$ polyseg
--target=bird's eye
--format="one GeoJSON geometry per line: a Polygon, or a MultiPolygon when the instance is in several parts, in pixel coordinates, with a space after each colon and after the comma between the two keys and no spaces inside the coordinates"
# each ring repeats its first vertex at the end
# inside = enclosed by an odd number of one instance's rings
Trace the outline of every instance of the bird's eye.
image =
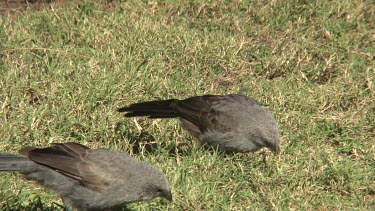
{"type": "Polygon", "coordinates": [[[157,193],[159,193],[159,194],[163,192],[163,190],[161,189],[157,189],[157,193]]]}

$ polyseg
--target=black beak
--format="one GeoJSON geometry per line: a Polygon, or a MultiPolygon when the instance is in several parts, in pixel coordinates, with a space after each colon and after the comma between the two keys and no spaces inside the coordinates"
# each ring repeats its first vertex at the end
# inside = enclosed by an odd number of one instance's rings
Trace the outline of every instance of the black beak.
{"type": "Polygon", "coordinates": [[[280,152],[280,147],[278,146],[271,148],[271,152],[272,151],[274,155],[278,155],[280,152]]]}
{"type": "Polygon", "coordinates": [[[172,197],[172,193],[169,191],[167,191],[163,193],[163,197],[170,201],[171,203],[173,201],[172,197]]]}
{"type": "Polygon", "coordinates": [[[278,155],[280,152],[280,146],[278,146],[270,144],[271,145],[266,146],[273,152],[274,155],[278,155]]]}

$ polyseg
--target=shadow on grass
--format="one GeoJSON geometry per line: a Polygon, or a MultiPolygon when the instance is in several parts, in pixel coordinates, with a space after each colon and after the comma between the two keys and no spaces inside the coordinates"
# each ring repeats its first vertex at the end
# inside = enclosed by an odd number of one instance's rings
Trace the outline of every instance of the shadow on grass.
{"type": "Polygon", "coordinates": [[[188,144],[184,143],[176,144],[178,145],[172,144],[167,145],[162,143],[158,143],[158,141],[153,135],[146,131],[140,131],[142,132],[136,134],[132,133],[127,133],[127,132],[124,134],[127,140],[133,145],[132,150],[133,154],[138,154],[142,151],[144,151],[151,154],[156,154],[160,153],[160,149],[162,148],[167,151],[169,156],[174,156],[177,154],[180,156],[186,156],[190,154],[192,150],[188,148],[188,144]]]}
{"type": "MultiPolygon", "coordinates": [[[[13,200],[3,206],[0,206],[0,210],[7,211],[22,211],[26,210],[39,211],[67,211],[71,210],[67,208],[62,205],[55,202],[54,202],[50,205],[43,204],[39,195],[36,199],[27,205],[22,205],[21,201],[13,200]]],[[[128,207],[127,208],[125,204],[120,206],[114,207],[109,210],[114,211],[133,211],[135,210],[128,207]]]]}
{"type": "Polygon", "coordinates": [[[132,145],[131,149],[132,153],[137,154],[144,152],[151,154],[160,154],[161,149],[165,150],[169,156],[173,157],[177,155],[181,156],[185,156],[190,155],[191,151],[191,147],[189,147],[187,143],[170,144],[166,144],[165,142],[160,141],[152,134],[147,131],[141,131],[137,133],[133,133],[123,129],[123,123],[118,123],[116,129],[116,133],[118,133],[122,140],[127,141],[132,145]]]}
{"type": "MultiPolygon", "coordinates": [[[[203,150],[208,153],[213,154],[217,154],[225,158],[230,158],[236,155],[240,155],[253,154],[254,152],[243,153],[229,152],[224,152],[217,148],[212,146],[201,143],[200,150],[198,146],[198,148],[193,148],[187,143],[182,143],[170,142],[171,144],[167,144],[161,141],[159,142],[155,136],[147,131],[143,130],[137,133],[133,133],[128,131],[124,131],[121,126],[124,123],[118,123],[116,130],[116,133],[120,134],[121,139],[130,143],[132,147],[130,149],[133,154],[140,154],[141,152],[145,152],[151,154],[160,154],[161,151],[167,151],[168,156],[172,157],[181,156],[179,157],[187,156],[191,155],[192,151],[203,150]]],[[[266,154],[263,149],[261,153],[264,158],[266,154]]],[[[196,138],[193,138],[198,142],[200,141],[196,138]]],[[[280,153],[279,150],[276,154],[280,153]]]]}
{"type": "Polygon", "coordinates": [[[43,203],[39,195],[34,200],[29,203],[25,204],[24,201],[19,200],[15,199],[7,200],[7,203],[2,206],[0,206],[0,210],[9,211],[33,210],[38,211],[36,210],[51,211],[64,210],[64,208],[62,205],[55,203],[49,206],[43,203]]]}

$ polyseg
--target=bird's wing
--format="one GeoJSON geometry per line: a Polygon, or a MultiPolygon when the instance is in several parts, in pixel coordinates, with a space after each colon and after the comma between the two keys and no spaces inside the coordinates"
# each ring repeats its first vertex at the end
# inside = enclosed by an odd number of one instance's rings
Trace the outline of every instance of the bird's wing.
{"type": "Polygon", "coordinates": [[[70,143],[58,144],[54,144],[50,147],[44,148],[33,148],[27,147],[21,150],[20,153],[26,156],[31,160],[37,163],[48,167],[55,170],[60,173],[85,186],[91,189],[96,190],[101,190],[105,189],[108,184],[106,182],[104,176],[94,161],[90,160],[88,152],[92,151],[87,147],[77,143],[68,142],[70,143]]]}
{"type": "Polygon", "coordinates": [[[202,133],[208,130],[212,130],[227,131],[228,129],[225,124],[225,122],[219,121],[222,114],[218,108],[217,110],[217,105],[220,104],[220,101],[223,100],[223,96],[217,95],[205,95],[203,96],[199,96],[188,98],[184,100],[177,101],[171,106],[176,110],[177,110],[180,116],[194,125],[199,128],[202,133]]]}
{"type": "Polygon", "coordinates": [[[81,182],[91,189],[96,190],[101,190],[105,189],[110,185],[118,183],[122,178],[127,176],[133,172],[129,171],[124,171],[124,169],[133,169],[132,164],[136,163],[135,159],[130,156],[126,154],[106,149],[94,149],[92,150],[87,150],[87,152],[82,158],[84,162],[79,163],[78,167],[80,174],[82,178],[81,182]]]}

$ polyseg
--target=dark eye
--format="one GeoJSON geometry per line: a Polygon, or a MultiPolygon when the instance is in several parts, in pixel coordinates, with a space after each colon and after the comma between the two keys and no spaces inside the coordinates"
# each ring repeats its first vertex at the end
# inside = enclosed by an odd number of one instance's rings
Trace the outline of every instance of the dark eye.
{"type": "Polygon", "coordinates": [[[163,190],[161,189],[157,189],[157,193],[159,194],[163,193],[163,190]]]}

